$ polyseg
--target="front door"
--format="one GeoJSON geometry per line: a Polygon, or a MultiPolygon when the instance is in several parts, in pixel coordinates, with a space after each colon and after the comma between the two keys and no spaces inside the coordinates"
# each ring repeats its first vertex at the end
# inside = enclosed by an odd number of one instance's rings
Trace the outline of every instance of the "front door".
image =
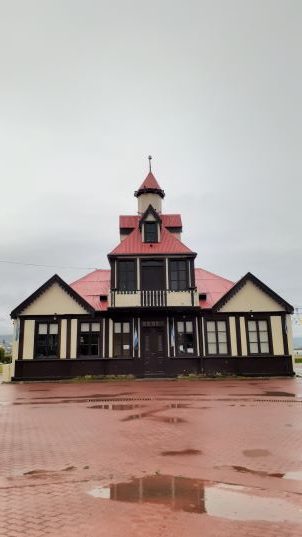
{"type": "Polygon", "coordinates": [[[164,376],[164,360],[166,343],[165,330],[165,320],[149,320],[147,321],[142,321],[141,325],[142,339],[142,350],[145,368],[145,376],[159,377],[164,376]]]}

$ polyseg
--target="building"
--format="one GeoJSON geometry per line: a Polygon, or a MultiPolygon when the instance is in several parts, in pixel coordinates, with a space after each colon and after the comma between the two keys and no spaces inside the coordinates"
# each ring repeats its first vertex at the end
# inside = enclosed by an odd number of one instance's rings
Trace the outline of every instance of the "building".
{"type": "Polygon", "coordinates": [[[293,375],[291,321],[292,306],[252,274],[248,273],[236,283],[195,266],[196,254],[181,241],[182,223],[180,214],[166,214],[161,210],[165,194],[151,171],[136,192],[138,211],[136,215],[119,217],[120,242],[108,255],[110,269],[96,270],[69,285],[56,274],[11,312],[15,327],[15,339],[13,345],[13,379],[39,379],[68,378],[84,375],[133,375],[139,377],[173,377],[192,373],[210,375],[232,374],[245,375],[293,375]]]}

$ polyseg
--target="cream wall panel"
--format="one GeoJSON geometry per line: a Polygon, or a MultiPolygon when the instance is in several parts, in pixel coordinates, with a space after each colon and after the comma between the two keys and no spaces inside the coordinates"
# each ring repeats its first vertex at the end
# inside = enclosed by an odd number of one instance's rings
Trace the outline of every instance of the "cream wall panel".
{"type": "Polygon", "coordinates": [[[77,319],[72,319],[71,322],[71,342],[70,357],[73,359],[75,359],[77,355],[77,327],[78,323],[77,319]]]}
{"type": "Polygon", "coordinates": [[[291,316],[292,315],[288,314],[286,316],[286,325],[288,341],[288,345],[289,355],[294,356],[293,340],[292,327],[291,316]]]}
{"type": "Polygon", "coordinates": [[[271,323],[272,336],[273,350],[273,354],[276,355],[283,355],[284,353],[283,337],[281,317],[279,316],[272,316],[270,317],[271,323]]]}
{"type": "Polygon", "coordinates": [[[235,317],[230,317],[229,319],[230,333],[231,351],[231,355],[233,356],[237,356],[238,354],[237,345],[236,332],[236,328],[235,317]]]}
{"type": "Polygon", "coordinates": [[[245,319],[244,317],[240,317],[240,332],[241,342],[242,352],[242,356],[247,356],[247,337],[246,332],[245,319]]]}
{"type": "Polygon", "coordinates": [[[254,283],[247,281],[243,287],[219,310],[222,312],[232,312],[267,311],[284,311],[284,309],[274,300],[268,295],[258,288],[254,283]]]}
{"type": "Polygon", "coordinates": [[[31,304],[26,309],[22,311],[22,315],[53,315],[54,313],[61,314],[78,314],[87,313],[87,311],[81,306],[70,296],[64,291],[58,283],[55,283],[41,295],[31,304]]]}
{"type": "Polygon", "coordinates": [[[160,196],[156,194],[152,194],[151,193],[147,194],[139,195],[138,200],[138,213],[143,214],[149,206],[151,204],[154,209],[159,213],[161,213],[162,207],[162,200],[160,196]]]}
{"type": "Polygon", "coordinates": [[[34,347],[35,325],[35,321],[33,320],[25,320],[24,327],[24,336],[23,355],[23,359],[33,359],[34,347]]]}
{"type": "Polygon", "coordinates": [[[60,348],[60,358],[66,359],[66,355],[67,335],[67,321],[66,319],[62,319],[61,322],[61,329],[60,348]]]}
{"type": "MultiPolygon", "coordinates": [[[[14,319],[13,322],[14,332],[12,344],[12,362],[13,362],[18,359],[19,342],[19,338],[16,341],[16,334],[17,326],[21,327],[20,326],[20,319],[14,319]]],[[[20,329],[19,331],[19,336],[20,338],[20,329]]]]}
{"type": "Polygon", "coordinates": [[[112,357],[113,355],[113,323],[112,319],[109,319],[109,357],[112,357]]]}

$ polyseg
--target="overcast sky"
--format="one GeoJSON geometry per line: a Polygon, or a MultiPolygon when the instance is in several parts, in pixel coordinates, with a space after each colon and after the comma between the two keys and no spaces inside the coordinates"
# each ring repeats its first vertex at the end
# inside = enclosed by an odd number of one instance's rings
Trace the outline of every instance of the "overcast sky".
{"type": "Polygon", "coordinates": [[[198,253],[196,265],[236,281],[249,270],[296,306],[302,306],[301,119],[302,74],[301,70],[302,26],[302,4],[301,0],[83,0],[0,0],[0,160],[1,196],[0,227],[1,231],[0,260],[53,265],[54,269],[0,263],[0,334],[10,332],[9,312],[56,271],[69,283],[88,272],[90,267],[108,268],[106,255],[118,242],[118,214],[135,214],[138,205],[133,193],[148,173],[147,154],[153,154],[153,172],[166,192],[164,211],[182,213],[185,243],[198,253]],[[82,268],[64,269],[65,265],[82,268]]]}

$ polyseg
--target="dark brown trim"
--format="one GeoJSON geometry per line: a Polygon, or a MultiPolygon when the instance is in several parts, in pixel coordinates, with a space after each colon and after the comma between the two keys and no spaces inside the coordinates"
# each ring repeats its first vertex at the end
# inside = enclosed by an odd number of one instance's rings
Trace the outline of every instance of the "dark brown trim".
{"type": "Polygon", "coordinates": [[[20,324],[19,329],[19,335],[18,354],[18,359],[21,360],[23,359],[24,341],[24,326],[25,320],[22,318],[19,319],[20,324]]]}
{"type": "Polygon", "coordinates": [[[220,318],[212,316],[208,316],[204,318],[204,324],[205,346],[205,357],[211,358],[216,356],[219,357],[224,357],[231,356],[231,346],[230,329],[229,316],[220,317],[220,318]],[[218,353],[219,347],[218,339],[217,322],[220,321],[225,321],[226,325],[227,349],[227,353],[218,353]],[[208,349],[208,339],[207,326],[207,322],[215,322],[215,331],[216,337],[217,353],[215,354],[209,354],[208,349]]]}
{"type": "Polygon", "coordinates": [[[103,324],[101,319],[91,318],[89,319],[78,319],[77,322],[77,343],[76,358],[79,359],[84,359],[93,358],[97,359],[102,358],[103,354],[103,324]],[[90,325],[93,323],[98,323],[100,324],[100,328],[98,342],[99,353],[98,356],[90,355],[82,355],[79,353],[80,345],[81,327],[81,323],[85,323],[84,322],[89,324],[89,334],[91,329],[90,325]]]}
{"type": "Polygon", "coordinates": [[[204,348],[203,331],[203,322],[202,318],[197,318],[199,335],[199,344],[200,356],[203,357],[204,355],[204,348]]]}
{"type": "MultiPolygon", "coordinates": [[[[187,358],[196,357],[197,353],[197,347],[196,324],[196,318],[195,316],[191,316],[187,315],[189,316],[175,317],[174,316],[175,348],[175,358],[187,358]],[[179,347],[179,336],[177,324],[179,322],[192,322],[193,332],[193,342],[194,346],[193,349],[193,353],[181,353],[178,351],[179,347]]],[[[184,332],[186,335],[186,330],[184,332]]]]}
{"type": "Polygon", "coordinates": [[[143,189],[139,189],[139,190],[134,192],[134,196],[137,197],[141,196],[139,195],[151,193],[157,194],[162,198],[166,197],[165,196],[165,192],[161,189],[155,188],[145,188],[143,189]]]}
{"type": "Polygon", "coordinates": [[[91,312],[95,310],[72,288],[63,280],[56,274],[55,274],[26,299],[14,309],[11,313],[11,318],[15,318],[27,307],[55,283],[59,284],[62,289],[87,311],[91,312]]]}
{"type": "Polygon", "coordinates": [[[109,324],[109,320],[111,319],[106,318],[105,321],[105,357],[109,357],[109,336],[110,338],[109,329],[110,325],[109,324]]]}
{"type": "MultiPolygon", "coordinates": [[[[58,318],[59,317],[48,316],[48,318],[41,319],[35,320],[34,333],[33,360],[39,359],[43,360],[48,359],[60,359],[61,347],[61,325],[62,319],[58,318]],[[36,356],[37,348],[37,344],[38,332],[39,324],[58,324],[58,335],[57,333],[58,339],[57,352],[56,356],[47,356],[47,358],[39,358],[36,356]]],[[[47,330],[47,334],[49,334],[49,327],[47,330]]]]}
{"type": "Polygon", "coordinates": [[[247,281],[251,281],[255,285],[261,290],[268,295],[280,305],[289,313],[293,313],[294,309],[291,305],[255,276],[252,273],[248,272],[245,276],[240,279],[224,296],[214,305],[213,310],[217,311],[222,307],[236,294],[237,294],[247,281]]]}
{"type": "Polygon", "coordinates": [[[182,226],[163,226],[171,233],[182,233],[183,230],[182,226]]]}
{"type": "Polygon", "coordinates": [[[237,350],[237,354],[240,356],[242,356],[242,350],[241,333],[240,317],[235,315],[235,324],[236,334],[237,350]]]}
{"type": "Polygon", "coordinates": [[[195,280],[195,274],[194,259],[190,258],[189,261],[190,265],[191,281],[191,287],[195,289],[196,285],[195,280]]]}
{"type": "Polygon", "coordinates": [[[162,221],[159,214],[156,211],[150,203],[149,205],[145,211],[142,215],[139,221],[139,227],[140,231],[142,228],[142,224],[146,221],[146,217],[150,214],[154,217],[155,221],[161,225],[162,221]]]}
{"type": "Polygon", "coordinates": [[[110,272],[111,278],[111,289],[115,289],[116,287],[115,269],[116,264],[116,260],[111,260],[110,262],[111,274],[110,272]]]}
{"type": "Polygon", "coordinates": [[[289,355],[288,335],[287,332],[286,316],[284,315],[281,316],[282,330],[284,353],[285,355],[289,355]]]}
{"type": "MultiPolygon", "coordinates": [[[[186,258],[190,257],[194,259],[196,258],[197,254],[196,252],[187,252],[175,254],[171,254],[171,252],[154,253],[152,252],[152,257],[160,257],[172,259],[182,257],[186,258]]],[[[146,258],[144,259],[149,259],[151,255],[151,254],[148,254],[144,253],[144,254],[137,252],[132,252],[131,254],[127,253],[123,254],[124,253],[114,254],[108,254],[107,256],[109,260],[113,259],[117,259],[121,258],[122,259],[125,257],[133,257],[141,259],[146,258]]]]}
{"type": "Polygon", "coordinates": [[[58,325],[58,348],[57,352],[58,354],[58,358],[62,357],[61,356],[61,325],[62,321],[61,319],[57,319],[58,325]]]}
{"type": "Polygon", "coordinates": [[[257,356],[264,357],[273,355],[273,347],[272,336],[271,323],[270,316],[266,316],[264,315],[255,317],[253,313],[250,315],[246,315],[245,320],[246,335],[247,345],[247,355],[253,357],[257,356]],[[268,339],[269,349],[268,353],[250,353],[250,344],[248,326],[248,321],[256,321],[257,331],[257,341],[260,346],[259,331],[259,327],[258,323],[261,321],[266,321],[268,329],[268,339]]]}
{"type": "Polygon", "coordinates": [[[114,281],[114,286],[111,290],[115,289],[118,291],[123,291],[120,287],[120,263],[123,262],[133,262],[134,264],[134,279],[135,287],[134,289],[129,291],[129,292],[133,292],[137,290],[137,259],[134,257],[128,257],[130,258],[125,258],[111,261],[111,262],[115,267],[116,265],[116,278],[114,281]]]}
{"type": "Polygon", "coordinates": [[[66,322],[66,359],[70,359],[71,355],[71,319],[67,319],[66,322]]]}

